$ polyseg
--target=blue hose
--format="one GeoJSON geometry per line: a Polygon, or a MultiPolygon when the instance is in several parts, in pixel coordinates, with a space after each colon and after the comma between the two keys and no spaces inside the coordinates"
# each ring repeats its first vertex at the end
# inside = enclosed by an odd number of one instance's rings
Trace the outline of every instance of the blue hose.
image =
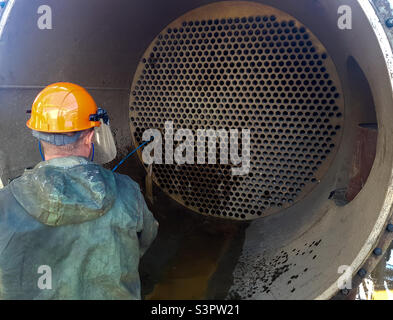
{"type": "Polygon", "coordinates": [[[143,143],[141,145],[131,152],[115,166],[112,170],[112,172],[115,172],[118,168],[121,165],[133,154],[139,149],[145,145],[153,140],[153,138],[148,141],[146,141],[143,143]]]}

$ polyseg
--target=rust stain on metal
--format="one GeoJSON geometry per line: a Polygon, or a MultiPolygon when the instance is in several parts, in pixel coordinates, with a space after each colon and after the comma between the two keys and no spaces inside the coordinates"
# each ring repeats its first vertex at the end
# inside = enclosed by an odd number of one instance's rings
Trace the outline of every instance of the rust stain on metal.
{"type": "Polygon", "coordinates": [[[359,127],[357,135],[355,142],[354,151],[350,175],[350,180],[347,191],[346,198],[348,201],[352,201],[360,191],[363,187],[366,182],[369,175],[375,159],[376,153],[377,138],[378,132],[375,128],[365,127],[359,127]]]}

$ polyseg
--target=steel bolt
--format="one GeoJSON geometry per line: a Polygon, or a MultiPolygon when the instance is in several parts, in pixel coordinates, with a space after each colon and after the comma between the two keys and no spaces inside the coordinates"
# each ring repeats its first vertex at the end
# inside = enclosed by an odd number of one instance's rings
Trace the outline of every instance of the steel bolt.
{"type": "Polygon", "coordinates": [[[393,18],[388,18],[385,23],[387,24],[385,25],[389,28],[392,28],[393,26],[393,18]]]}
{"type": "Polygon", "coordinates": [[[393,232],[393,224],[388,224],[386,230],[389,232],[393,232]]]}
{"type": "Polygon", "coordinates": [[[358,271],[358,275],[363,278],[364,277],[366,276],[367,272],[368,271],[363,268],[362,268],[358,271]]]}
{"type": "Polygon", "coordinates": [[[375,248],[373,251],[374,255],[379,256],[383,254],[381,253],[383,253],[381,248],[375,248]]]}

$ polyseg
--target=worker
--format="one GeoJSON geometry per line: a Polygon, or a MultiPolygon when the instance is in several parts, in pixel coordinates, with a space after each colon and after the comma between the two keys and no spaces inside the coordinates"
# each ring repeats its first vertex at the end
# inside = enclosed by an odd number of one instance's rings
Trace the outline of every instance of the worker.
{"type": "Polygon", "coordinates": [[[113,159],[115,148],[106,111],[97,106],[90,94],[82,87],[69,83],[54,83],[42,90],[35,99],[27,125],[38,140],[43,160],[0,191],[0,299],[141,299],[140,280],[138,270],[139,260],[156,237],[158,224],[149,210],[138,186],[130,177],[112,172],[93,162],[93,154],[107,161],[113,159]]]}

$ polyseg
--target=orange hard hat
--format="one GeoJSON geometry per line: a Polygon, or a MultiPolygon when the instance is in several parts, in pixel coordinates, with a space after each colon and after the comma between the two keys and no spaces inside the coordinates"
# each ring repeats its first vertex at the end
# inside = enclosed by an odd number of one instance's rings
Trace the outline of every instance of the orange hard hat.
{"type": "Polygon", "coordinates": [[[80,131],[100,126],[100,121],[91,121],[91,116],[97,114],[98,108],[95,102],[89,93],[82,87],[75,84],[64,82],[59,82],[50,85],[45,88],[38,94],[33,103],[31,113],[31,117],[26,124],[28,128],[37,131],[51,133],[63,133],[80,131]]]}

